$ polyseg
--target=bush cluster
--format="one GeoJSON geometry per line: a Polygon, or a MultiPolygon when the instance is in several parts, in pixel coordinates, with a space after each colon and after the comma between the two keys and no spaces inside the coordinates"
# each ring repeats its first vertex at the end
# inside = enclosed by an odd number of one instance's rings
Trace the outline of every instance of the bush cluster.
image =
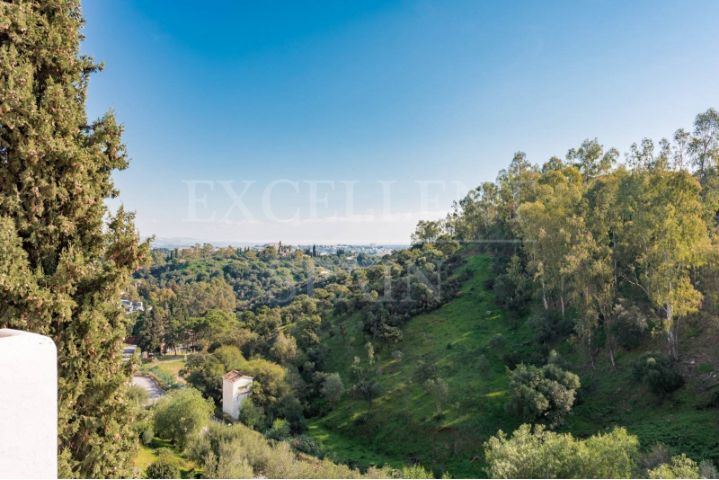
{"type": "Polygon", "coordinates": [[[666,395],[680,388],[684,385],[684,380],[677,368],[676,363],[669,358],[660,354],[650,352],[643,355],[635,363],[633,367],[634,376],[636,380],[646,384],[654,394],[662,396],[666,395]]]}

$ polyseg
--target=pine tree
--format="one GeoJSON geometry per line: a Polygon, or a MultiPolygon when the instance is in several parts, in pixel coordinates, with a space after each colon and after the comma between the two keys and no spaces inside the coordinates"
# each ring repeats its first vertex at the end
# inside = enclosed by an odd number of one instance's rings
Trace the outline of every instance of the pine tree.
{"type": "Polygon", "coordinates": [[[58,347],[59,387],[59,476],[127,477],[134,444],[131,429],[132,408],[124,394],[130,371],[122,364],[121,351],[128,320],[119,307],[119,295],[147,253],[147,244],[139,245],[132,214],[120,209],[113,216],[103,202],[117,195],[110,173],[127,167],[126,151],[121,141],[122,129],[111,114],[91,123],[86,119],[85,104],[89,75],[101,68],[89,58],[79,54],[82,21],[79,0],[31,0],[0,3],[0,267],[0,326],[24,329],[52,336],[58,347]]]}

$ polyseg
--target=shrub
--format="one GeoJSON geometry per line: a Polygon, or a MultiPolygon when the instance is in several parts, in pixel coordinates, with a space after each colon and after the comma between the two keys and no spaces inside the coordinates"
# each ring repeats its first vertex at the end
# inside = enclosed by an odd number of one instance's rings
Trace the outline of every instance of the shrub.
{"type": "Polygon", "coordinates": [[[407,479],[431,479],[435,478],[434,474],[430,471],[427,471],[425,468],[418,464],[403,467],[400,472],[400,478],[407,479]]]}
{"type": "Polygon", "coordinates": [[[662,396],[670,393],[678,389],[683,386],[684,380],[676,368],[676,364],[670,358],[654,353],[646,353],[634,365],[633,370],[635,378],[648,386],[653,393],[662,396]]]}
{"type": "Polygon", "coordinates": [[[167,449],[158,449],[158,457],[156,461],[149,465],[146,471],[147,478],[168,479],[180,478],[180,465],[178,460],[174,454],[167,449]]]}
{"type": "Polygon", "coordinates": [[[279,401],[275,410],[273,418],[281,418],[287,420],[292,431],[302,431],[306,429],[306,420],[303,414],[304,411],[303,406],[299,399],[293,393],[288,393],[279,401]]]}
{"type": "Polygon", "coordinates": [[[506,338],[501,333],[497,333],[489,340],[488,345],[490,352],[494,353],[497,352],[501,352],[505,349],[506,345],[506,338]]]}
{"type": "Polygon", "coordinates": [[[138,416],[136,421],[134,425],[134,429],[137,436],[139,438],[143,445],[147,445],[153,440],[154,436],[154,428],[153,423],[154,423],[151,413],[143,411],[142,415],[138,416]]]}
{"type": "Polygon", "coordinates": [[[330,405],[335,405],[341,398],[344,392],[344,386],[340,376],[338,373],[331,373],[326,375],[320,388],[321,394],[330,405]]]}
{"type": "Polygon", "coordinates": [[[655,479],[694,479],[701,478],[698,464],[684,454],[672,457],[671,462],[663,464],[654,469],[648,471],[648,478],[655,479]]]}
{"type": "Polygon", "coordinates": [[[368,402],[369,406],[371,406],[373,401],[381,392],[381,388],[378,382],[372,378],[362,378],[355,383],[352,388],[352,392],[356,398],[362,399],[368,402]]]}
{"type": "Polygon", "coordinates": [[[159,401],[155,409],[154,418],[154,429],[159,437],[173,441],[180,449],[184,448],[191,437],[199,433],[201,429],[207,425],[214,409],[212,402],[204,398],[199,391],[192,388],[184,388],[169,393],[159,401]]]}
{"type": "Polygon", "coordinates": [[[442,378],[431,378],[424,383],[424,387],[427,392],[432,398],[435,404],[435,411],[437,414],[441,413],[448,398],[449,392],[448,384],[442,378]]]}
{"type": "Polygon", "coordinates": [[[151,422],[147,422],[147,424],[142,431],[141,436],[141,440],[144,445],[149,445],[154,438],[154,427],[151,422]]]}
{"type": "Polygon", "coordinates": [[[560,434],[545,430],[540,424],[533,429],[527,424],[520,426],[509,438],[501,430],[484,445],[485,458],[488,465],[487,472],[490,478],[631,478],[635,471],[639,445],[638,439],[622,428],[617,428],[606,434],[599,434],[584,440],[576,439],[570,434],[560,434]]]}
{"type": "Polygon", "coordinates": [[[294,437],[290,441],[290,446],[297,451],[310,455],[317,456],[321,456],[322,452],[320,447],[314,439],[306,435],[299,435],[294,437]]]}
{"type": "Polygon", "coordinates": [[[232,475],[236,477],[255,477],[254,471],[261,471],[268,461],[267,441],[258,433],[240,424],[228,426],[211,422],[207,431],[203,436],[194,438],[190,443],[188,449],[188,456],[203,469],[208,478],[221,478],[220,470],[226,474],[231,465],[246,463],[249,468],[249,475],[232,475]]]}
{"type": "Polygon", "coordinates": [[[230,426],[212,423],[206,434],[193,440],[188,450],[190,458],[202,468],[206,478],[358,478],[370,476],[374,478],[390,478],[394,472],[384,469],[370,468],[365,475],[344,465],[338,465],[328,461],[296,455],[285,441],[271,444],[261,435],[240,424],[235,424],[230,426]]]}
{"type": "Polygon", "coordinates": [[[268,438],[276,440],[283,440],[290,436],[290,426],[286,419],[278,419],[274,420],[271,427],[265,434],[268,438]]]}
{"type": "Polygon", "coordinates": [[[576,397],[576,392],[580,385],[580,379],[576,374],[562,369],[556,365],[550,363],[541,368],[529,365],[521,364],[510,373],[510,386],[511,398],[509,407],[523,417],[526,421],[537,422],[545,422],[550,427],[554,427],[560,424],[573,405],[576,397]]]}
{"type": "Polygon", "coordinates": [[[437,367],[435,363],[424,360],[419,360],[415,369],[413,373],[413,381],[419,384],[424,384],[427,380],[436,378],[440,375],[437,367]]]}
{"type": "Polygon", "coordinates": [[[529,321],[535,332],[538,343],[552,343],[567,338],[574,330],[574,323],[569,315],[562,317],[561,313],[554,310],[550,310],[531,316],[529,321]]]}
{"type": "Polygon", "coordinates": [[[700,478],[713,479],[719,478],[719,472],[714,464],[709,460],[702,460],[699,464],[699,468],[700,478]]]}
{"type": "Polygon", "coordinates": [[[614,315],[616,320],[611,327],[611,331],[613,336],[619,345],[626,350],[631,350],[637,347],[646,336],[649,329],[646,316],[638,306],[634,305],[627,305],[626,302],[621,302],[614,307],[614,315]]]}
{"type": "Polygon", "coordinates": [[[665,444],[657,443],[651,447],[651,449],[642,455],[640,461],[640,465],[643,470],[650,470],[670,461],[671,454],[669,449],[665,444]]]}
{"type": "Polygon", "coordinates": [[[135,406],[139,408],[143,407],[147,402],[149,398],[148,392],[143,388],[137,385],[131,385],[127,390],[127,395],[130,402],[135,406]]]}
{"type": "Polygon", "coordinates": [[[237,459],[238,453],[233,444],[224,444],[219,447],[221,454],[219,460],[214,468],[210,467],[207,472],[208,474],[207,478],[253,478],[253,471],[251,467],[245,459],[237,459]]]}
{"type": "Polygon", "coordinates": [[[266,416],[262,407],[256,405],[252,398],[246,398],[242,404],[239,416],[239,421],[251,428],[257,429],[261,429],[265,426],[267,421],[266,416]]]}

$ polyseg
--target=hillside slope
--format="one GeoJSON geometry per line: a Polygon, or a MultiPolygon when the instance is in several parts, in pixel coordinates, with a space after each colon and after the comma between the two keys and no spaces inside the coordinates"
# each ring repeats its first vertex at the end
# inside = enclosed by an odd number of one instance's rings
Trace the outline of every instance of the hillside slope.
{"type": "MultiPolygon", "coordinates": [[[[447,472],[454,477],[483,477],[482,443],[499,429],[510,431],[522,423],[505,409],[508,381],[506,369],[516,361],[543,360],[528,323],[511,321],[494,302],[493,292],[484,286],[492,274],[491,258],[471,255],[464,267],[473,273],[457,295],[435,311],[413,317],[404,328],[402,342],[388,347],[375,346],[381,395],[371,403],[348,396],[327,415],[310,421],[310,433],[328,453],[338,460],[361,466],[388,464],[419,463],[437,473],[447,472]],[[447,382],[449,393],[441,414],[437,414],[434,400],[417,377],[418,364],[422,361],[436,365],[440,377],[447,382]]],[[[688,383],[670,399],[660,401],[633,380],[630,365],[640,353],[656,345],[644,345],[636,351],[619,355],[617,369],[613,372],[601,365],[592,371],[567,341],[556,346],[569,368],[581,375],[583,385],[578,402],[564,429],[580,435],[588,435],[615,425],[624,425],[639,437],[644,448],[660,441],[695,458],[719,459],[719,410],[704,408],[711,393],[700,388],[707,376],[717,376],[716,353],[705,355],[700,363],[687,361],[688,383]]],[[[350,386],[349,368],[355,356],[366,359],[365,339],[358,314],[342,319],[344,335],[336,335],[324,340],[331,352],[326,370],[340,372],[346,386],[350,386]]],[[[688,338],[685,347],[688,352],[697,347],[699,339],[688,338]]],[[[712,351],[709,344],[703,351],[712,351]]]]}
{"type": "MultiPolygon", "coordinates": [[[[481,443],[499,428],[511,429],[518,424],[504,409],[507,381],[502,354],[489,345],[500,334],[507,340],[506,351],[527,351],[531,346],[531,334],[525,326],[515,331],[494,303],[492,294],[483,286],[490,273],[490,258],[473,256],[464,268],[472,269],[473,275],[463,286],[458,296],[435,311],[414,317],[404,328],[402,342],[377,351],[382,393],[370,407],[365,401],[348,398],[328,415],[311,423],[310,432],[325,448],[339,459],[359,464],[419,462],[438,471],[447,470],[454,476],[481,474],[481,443]],[[435,402],[420,382],[412,380],[420,360],[437,365],[439,376],[448,383],[449,393],[443,415],[435,416],[435,402]]],[[[362,334],[359,317],[355,315],[345,319],[346,338],[336,336],[326,341],[332,353],[326,369],[339,371],[346,383],[350,384],[348,370],[354,356],[366,357],[365,347],[366,340],[362,334]]]]}

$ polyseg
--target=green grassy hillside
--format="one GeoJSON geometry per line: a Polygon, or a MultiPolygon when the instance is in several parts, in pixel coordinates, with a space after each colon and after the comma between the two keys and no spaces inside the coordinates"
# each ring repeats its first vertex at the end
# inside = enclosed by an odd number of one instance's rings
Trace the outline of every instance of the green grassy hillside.
{"type": "MultiPolygon", "coordinates": [[[[361,466],[384,464],[397,465],[417,462],[439,473],[447,471],[454,477],[474,477],[483,475],[482,443],[499,429],[511,431],[521,423],[505,410],[508,381],[506,367],[509,355],[514,359],[537,358],[538,353],[531,329],[526,322],[511,321],[495,304],[492,292],[484,287],[491,274],[491,258],[472,255],[464,266],[473,273],[457,295],[435,311],[414,317],[404,328],[402,342],[376,351],[382,393],[372,404],[346,395],[344,400],[326,416],[310,421],[310,433],[330,455],[337,459],[361,466]],[[413,377],[421,360],[435,364],[449,387],[449,397],[442,414],[437,416],[433,399],[413,377]]],[[[689,377],[687,384],[671,398],[661,402],[631,379],[631,362],[642,352],[619,355],[617,370],[611,371],[599,364],[595,371],[583,364],[583,358],[566,342],[557,346],[570,368],[581,376],[583,385],[579,400],[564,429],[580,435],[587,435],[614,425],[624,425],[639,437],[644,447],[660,441],[697,458],[719,459],[719,410],[702,408],[710,393],[699,388],[706,376],[716,375],[716,358],[705,358],[689,377]]],[[[349,370],[354,355],[366,359],[365,342],[358,314],[342,319],[344,335],[336,335],[324,340],[331,352],[326,371],[339,371],[346,385],[350,387],[349,370]]],[[[690,338],[684,348],[691,348],[690,338]]]]}
{"type": "MultiPolygon", "coordinates": [[[[403,339],[399,344],[378,351],[378,365],[381,370],[382,395],[369,407],[366,401],[347,399],[327,416],[311,423],[310,432],[325,448],[339,459],[365,465],[376,463],[400,464],[415,461],[437,470],[447,470],[454,475],[481,475],[481,443],[499,428],[511,429],[518,424],[504,409],[507,381],[502,355],[488,345],[500,333],[507,341],[506,350],[523,351],[531,347],[531,334],[525,327],[514,330],[494,303],[492,295],[483,286],[490,273],[490,259],[483,257],[472,257],[466,265],[474,274],[463,286],[458,296],[436,310],[413,318],[404,328],[403,339]],[[412,381],[419,360],[435,363],[449,387],[449,399],[442,416],[436,416],[434,401],[421,384],[412,381]],[[401,352],[401,360],[396,357],[395,351],[401,352]]],[[[339,371],[347,385],[349,381],[348,369],[354,356],[366,357],[359,317],[355,315],[345,320],[346,336],[336,336],[327,340],[332,353],[326,369],[339,371]]]]}

